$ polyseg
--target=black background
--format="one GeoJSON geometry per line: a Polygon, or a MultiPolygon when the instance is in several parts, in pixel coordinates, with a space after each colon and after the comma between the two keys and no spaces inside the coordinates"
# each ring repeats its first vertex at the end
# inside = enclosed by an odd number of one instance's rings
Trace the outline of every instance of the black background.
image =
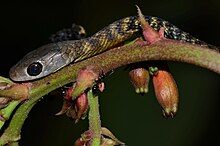
{"type": "MultiPolygon", "coordinates": [[[[102,0],[56,1],[32,1],[24,2],[20,1],[8,2],[0,2],[0,48],[1,52],[0,59],[0,75],[7,77],[9,68],[13,65],[27,53],[32,50],[44,44],[48,39],[51,34],[61,29],[70,27],[73,22],[80,24],[86,28],[88,35],[93,34],[108,24],[120,18],[136,14],[135,4],[139,5],[145,15],[149,15],[158,16],[167,20],[174,24],[183,30],[213,45],[220,46],[219,34],[220,34],[220,0],[167,0],[155,1],[145,0],[141,1],[117,0],[112,0],[106,1],[102,0]]],[[[115,135],[129,146],[199,146],[204,145],[209,146],[220,145],[219,104],[219,94],[220,76],[215,73],[196,66],[183,63],[169,62],[171,71],[177,82],[181,96],[179,111],[174,119],[166,119],[162,117],[161,109],[155,98],[152,85],[148,94],[144,96],[136,95],[131,87],[127,73],[123,68],[117,70],[105,80],[106,88],[105,92],[100,95],[100,105],[102,125],[108,127],[115,135]]],[[[64,116],[57,117],[53,115],[61,108],[62,102],[62,98],[55,92],[44,97],[32,110],[22,130],[22,135],[21,146],[51,146],[72,145],[76,139],[83,131],[87,130],[88,120],[81,121],[75,126],[71,120],[64,116]]]]}

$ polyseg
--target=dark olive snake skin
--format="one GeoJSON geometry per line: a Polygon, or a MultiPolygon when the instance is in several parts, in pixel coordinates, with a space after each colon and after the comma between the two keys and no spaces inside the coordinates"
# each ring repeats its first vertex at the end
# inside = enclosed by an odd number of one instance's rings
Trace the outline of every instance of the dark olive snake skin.
{"type": "MultiPolygon", "coordinates": [[[[127,40],[136,34],[141,35],[141,29],[139,21],[137,16],[130,16],[132,17],[127,17],[120,20],[114,22],[101,30],[90,37],[79,40],[65,41],[54,43],[48,44],[41,47],[29,53],[21,60],[17,64],[11,68],[10,73],[10,78],[15,81],[24,81],[37,79],[48,75],[56,71],[72,62],[77,62],[95,55],[107,50],[107,49],[127,40]],[[27,73],[27,69],[30,64],[35,63],[33,62],[38,62],[42,64],[43,68],[40,74],[35,76],[32,76],[27,73]]],[[[147,20],[151,27],[158,31],[161,27],[165,28],[164,36],[167,38],[181,41],[188,42],[194,44],[204,45],[207,46],[208,44],[200,40],[181,30],[175,26],[169,23],[169,22],[157,17],[145,16],[146,20],[147,20]]]]}

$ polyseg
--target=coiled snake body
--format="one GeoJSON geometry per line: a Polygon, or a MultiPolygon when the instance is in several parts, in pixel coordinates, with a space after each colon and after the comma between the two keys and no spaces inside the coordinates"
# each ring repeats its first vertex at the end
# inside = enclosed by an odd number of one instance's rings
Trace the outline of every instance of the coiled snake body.
{"type": "MultiPolygon", "coordinates": [[[[51,43],[43,46],[29,53],[14,66],[10,70],[9,74],[11,79],[15,81],[24,81],[37,79],[48,75],[73,62],[77,62],[95,55],[107,50],[109,48],[113,47],[118,44],[127,40],[135,35],[141,35],[141,28],[140,23],[137,16],[130,16],[114,22],[101,30],[90,37],[79,40],[65,41],[55,43],[51,43]]],[[[201,41],[171,24],[169,22],[157,17],[145,16],[146,20],[147,20],[151,27],[158,31],[162,26],[165,29],[164,34],[165,37],[171,39],[202,45],[208,45],[202,41],[201,41]]]]}

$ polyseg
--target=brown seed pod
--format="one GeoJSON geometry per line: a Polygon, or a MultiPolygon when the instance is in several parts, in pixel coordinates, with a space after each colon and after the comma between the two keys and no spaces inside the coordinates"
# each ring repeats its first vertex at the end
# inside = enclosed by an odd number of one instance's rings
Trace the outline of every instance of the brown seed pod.
{"type": "Polygon", "coordinates": [[[136,94],[137,93],[146,93],[148,92],[148,88],[149,80],[150,79],[148,70],[147,70],[143,68],[136,68],[138,69],[134,69],[129,72],[130,79],[133,86],[134,86],[136,94]]]}
{"type": "Polygon", "coordinates": [[[177,111],[179,99],[179,95],[177,86],[174,79],[173,80],[172,74],[165,70],[158,70],[158,72],[154,75],[153,76],[153,83],[156,96],[157,99],[159,103],[163,109],[163,113],[165,117],[172,117],[172,119],[177,111]]]}

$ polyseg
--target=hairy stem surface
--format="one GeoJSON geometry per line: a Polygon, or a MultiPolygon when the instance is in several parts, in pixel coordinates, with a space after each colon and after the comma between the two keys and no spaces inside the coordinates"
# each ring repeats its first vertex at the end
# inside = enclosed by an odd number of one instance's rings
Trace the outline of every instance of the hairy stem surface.
{"type": "Polygon", "coordinates": [[[101,124],[99,110],[98,96],[94,96],[94,93],[93,95],[92,91],[91,89],[88,93],[89,109],[89,130],[91,130],[93,134],[93,136],[91,142],[91,146],[100,146],[100,145],[101,139],[100,141],[101,135],[101,124]]]}

